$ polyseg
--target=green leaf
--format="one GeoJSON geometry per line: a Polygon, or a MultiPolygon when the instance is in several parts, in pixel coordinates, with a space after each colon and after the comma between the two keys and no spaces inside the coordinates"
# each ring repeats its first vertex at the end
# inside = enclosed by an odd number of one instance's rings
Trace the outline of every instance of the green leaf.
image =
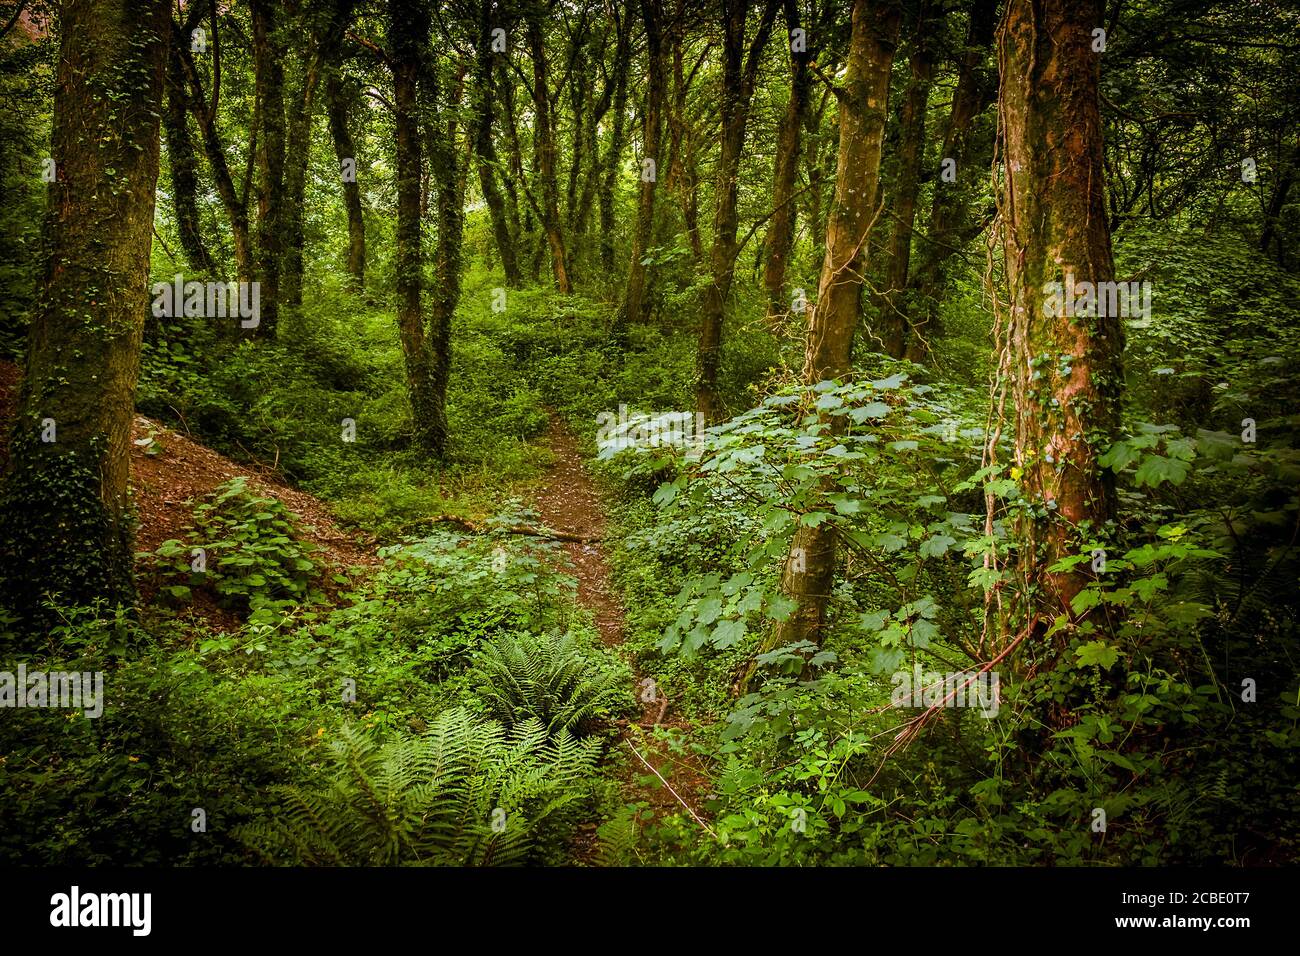
{"type": "Polygon", "coordinates": [[[1105,669],[1110,667],[1119,659],[1119,650],[1107,644],[1103,641],[1097,640],[1082,645],[1074,650],[1080,666],[1099,666],[1105,669]]]}

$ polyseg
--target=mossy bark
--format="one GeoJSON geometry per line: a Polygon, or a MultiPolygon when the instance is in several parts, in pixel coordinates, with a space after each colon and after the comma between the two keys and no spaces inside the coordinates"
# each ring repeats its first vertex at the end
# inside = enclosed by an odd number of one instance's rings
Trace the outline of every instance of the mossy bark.
{"type": "MultiPolygon", "coordinates": [[[[803,378],[807,384],[845,377],[850,370],[853,338],[859,320],[868,235],[872,224],[883,144],[890,75],[901,19],[900,8],[891,0],[855,0],[847,68],[839,103],[840,134],[835,192],[828,222],[826,246],[816,303],[809,318],[803,378]]],[[[759,653],[802,641],[820,643],[835,575],[836,531],[825,524],[814,527],[801,527],[795,532],[781,582],[782,593],[796,602],[793,612],[760,644],[759,653]]],[[[831,418],[826,420],[833,429],[843,418],[831,418]]],[[[753,676],[752,665],[743,684],[753,676]]]]}
{"type": "Polygon", "coordinates": [[[130,436],[143,326],[150,302],[147,294],[169,19],[168,5],[160,0],[67,0],[62,9],[60,54],[52,142],[57,178],[49,187],[45,234],[48,257],[39,309],[30,327],[26,365],[10,451],[10,463],[0,493],[0,578],[4,604],[33,621],[47,598],[67,605],[132,602],[132,534],[128,498],[130,436]]]}
{"type": "Polygon", "coordinates": [[[1092,30],[1103,22],[1101,0],[1010,0],[1001,27],[1002,94],[1000,104],[1004,173],[1001,211],[1010,313],[1011,387],[1015,405],[1015,463],[1022,471],[1021,490],[1029,509],[1019,524],[1020,568],[1031,593],[1032,613],[1049,623],[1056,614],[1071,615],[1069,603],[1087,581],[1081,573],[1048,571],[1057,560],[1072,553],[1113,516],[1116,501],[1113,480],[1097,459],[1115,436],[1120,408],[1122,329],[1119,316],[1076,314],[1052,306],[1046,284],[1073,278],[1076,284],[1113,281],[1114,269],[1104,196],[1103,143],[1098,91],[1099,57],[1091,48],[1092,30]]]}

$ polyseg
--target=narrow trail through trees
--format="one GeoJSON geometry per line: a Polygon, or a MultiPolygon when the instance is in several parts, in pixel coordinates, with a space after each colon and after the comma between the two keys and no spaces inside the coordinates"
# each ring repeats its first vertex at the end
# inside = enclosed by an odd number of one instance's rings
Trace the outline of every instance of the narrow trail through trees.
{"type": "MultiPolygon", "coordinates": [[[[535,505],[543,525],[566,536],[561,545],[571,564],[577,581],[577,602],[592,613],[603,644],[614,653],[624,653],[624,610],[611,579],[603,542],[606,528],[604,501],[587,470],[576,437],[563,421],[553,414],[546,442],[556,461],[535,496],[535,505]]],[[[621,783],[624,796],[628,803],[647,804],[659,815],[680,811],[692,816],[703,829],[709,830],[699,806],[708,784],[707,774],[693,761],[669,752],[667,745],[650,734],[654,727],[686,727],[679,715],[668,716],[672,701],[636,669],[636,662],[626,655],[633,666],[636,696],[642,714],[637,722],[620,721],[619,742],[615,749],[626,758],[621,783]]],[[[579,861],[591,862],[595,851],[594,825],[580,840],[579,861]]]]}

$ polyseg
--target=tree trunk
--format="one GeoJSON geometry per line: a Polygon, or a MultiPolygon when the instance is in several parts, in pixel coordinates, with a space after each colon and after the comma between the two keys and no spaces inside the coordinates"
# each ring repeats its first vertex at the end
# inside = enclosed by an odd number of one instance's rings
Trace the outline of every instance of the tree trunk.
{"type": "Polygon", "coordinates": [[[773,328],[790,310],[790,298],[786,295],[785,283],[789,256],[793,247],[798,209],[794,201],[794,190],[802,144],[802,133],[810,100],[812,74],[808,66],[813,54],[809,47],[797,51],[789,39],[800,26],[798,3],[794,0],[785,0],[785,17],[787,25],[787,43],[790,48],[791,85],[789,98],[779,127],[773,175],[772,200],[773,212],[767,235],[764,283],[767,299],[767,320],[773,328]]]}
{"type": "Polygon", "coordinates": [[[557,290],[564,295],[572,292],[567,254],[560,216],[557,174],[558,152],[555,136],[549,90],[548,65],[540,17],[532,12],[527,19],[527,37],[533,65],[533,95],[537,174],[541,190],[540,215],[547,245],[550,252],[553,276],[557,290]]]}
{"type": "Polygon", "coordinates": [[[620,21],[620,30],[613,68],[616,72],[612,107],[613,113],[610,142],[602,163],[601,183],[598,197],[601,226],[600,251],[601,266],[607,275],[613,275],[615,270],[615,189],[621,168],[625,138],[628,76],[632,28],[629,17],[620,21]]]}
{"type": "Polygon", "coordinates": [[[258,243],[257,274],[260,285],[260,323],[255,332],[259,336],[274,337],[277,332],[284,251],[285,215],[285,123],[283,62],[285,53],[276,16],[278,9],[270,0],[249,0],[253,27],[253,54],[255,77],[255,91],[260,137],[257,155],[258,176],[258,243]]]}
{"type": "MultiPolygon", "coordinates": [[[[201,81],[188,46],[183,43],[177,47],[190,88],[189,106],[201,132],[205,158],[229,221],[238,278],[241,282],[253,280],[254,270],[249,220],[247,209],[247,180],[242,195],[237,190],[226,159],[226,152],[216,120],[215,108],[207,106],[201,81]]],[[[220,48],[214,20],[212,39],[214,64],[218,62],[220,48]]],[[[212,101],[214,105],[219,94],[219,80],[214,71],[212,101]]],[[[251,132],[255,140],[256,130],[251,132]]]]}
{"type": "MultiPolygon", "coordinates": [[[[872,223],[886,118],[890,75],[901,17],[900,8],[891,0],[854,0],[847,69],[839,104],[839,143],[835,191],[828,221],[825,251],[816,301],[809,319],[803,379],[807,384],[844,377],[850,372],[852,345],[860,309],[868,234],[872,223]]],[[[834,581],[836,558],[836,534],[832,526],[826,524],[797,529],[781,579],[781,592],[797,603],[788,620],[778,623],[759,649],[759,653],[800,641],[820,642],[834,581]]],[[[830,428],[842,427],[843,418],[828,418],[830,428]]]]}
{"type": "Polygon", "coordinates": [[[644,322],[649,310],[649,300],[646,295],[647,269],[643,261],[648,253],[654,226],[654,210],[661,155],[661,136],[663,105],[665,93],[665,63],[662,24],[662,4],[657,0],[642,0],[642,10],[647,42],[647,91],[644,116],[642,149],[638,171],[639,181],[637,212],[624,304],[616,321],[616,333],[628,322],[644,322]]]}
{"type": "Polygon", "coordinates": [[[397,268],[396,287],[398,298],[397,320],[407,377],[407,387],[417,448],[438,457],[445,451],[446,435],[445,414],[435,386],[435,360],[426,337],[422,308],[423,267],[421,217],[420,213],[422,157],[417,93],[421,55],[428,38],[429,16],[422,0],[388,0],[388,45],[394,80],[394,116],[396,139],[397,222],[395,231],[397,268]]]}
{"type": "Polygon", "coordinates": [[[473,138],[475,162],[480,188],[487,206],[493,235],[501,260],[507,286],[517,289],[522,283],[513,237],[509,226],[505,201],[497,182],[499,163],[496,155],[492,131],[494,112],[493,81],[493,55],[491,48],[492,0],[482,0],[479,19],[479,39],[476,49],[475,65],[471,88],[473,115],[473,138]]]}
{"type": "Polygon", "coordinates": [[[196,158],[188,127],[187,88],[179,53],[173,52],[168,59],[166,107],[163,117],[163,127],[166,140],[173,204],[180,242],[191,271],[202,276],[210,276],[214,270],[213,262],[203,240],[197,201],[198,183],[196,158]]]}
{"type": "Polygon", "coordinates": [[[933,338],[941,333],[938,314],[949,263],[955,251],[975,238],[984,229],[984,222],[975,220],[970,209],[971,184],[984,179],[993,149],[993,129],[980,126],[976,122],[996,97],[996,74],[983,67],[994,37],[998,0],[972,0],[967,36],[940,157],[941,164],[950,159],[955,165],[955,181],[948,182],[940,175],[935,184],[928,228],[918,247],[920,260],[909,284],[911,289],[906,304],[907,320],[912,330],[906,346],[906,358],[919,363],[927,359],[933,338]]]}
{"type": "MultiPolygon", "coordinates": [[[[359,185],[354,175],[342,180],[344,205],[347,213],[349,242],[346,270],[355,291],[362,291],[365,285],[365,225],[359,185]]],[[[341,177],[345,161],[350,161],[354,171],[357,163],[356,149],[350,130],[348,116],[348,104],[341,79],[336,70],[332,70],[326,82],[326,93],[328,117],[341,177]]]]}
{"type": "Polygon", "coordinates": [[[300,307],[302,299],[306,173],[309,166],[316,95],[322,68],[322,55],[318,51],[306,57],[305,72],[289,99],[292,105],[288,126],[285,184],[287,200],[284,210],[285,226],[285,247],[283,289],[283,302],[290,307],[300,307]]]}
{"type": "Polygon", "coordinates": [[[1009,0],[1000,33],[1002,76],[1000,122],[1005,168],[1000,214],[1008,287],[1012,390],[1016,408],[1015,463],[1022,471],[1021,491],[1030,506],[1019,526],[1021,569],[1036,592],[1034,612],[1041,623],[1063,613],[1073,617],[1068,604],[1087,582],[1084,574],[1047,570],[1112,518],[1115,505],[1114,483],[1098,462],[1099,453],[1113,440],[1118,426],[1122,329],[1118,315],[1071,314],[1044,284],[1062,282],[1065,296],[1113,280],[1112,251],[1104,199],[1103,148],[1098,95],[1099,58],[1091,49],[1091,30],[1102,18],[1102,0],[1009,0]]]}
{"type": "Polygon", "coordinates": [[[696,408],[708,423],[717,421],[723,413],[718,387],[723,330],[738,250],[737,231],[738,226],[737,205],[739,169],[758,65],[770,36],[779,0],[766,0],[757,31],[746,56],[744,39],[750,0],[722,0],[724,43],[721,100],[721,146],[715,186],[714,234],[709,257],[711,281],[705,289],[697,362],[696,408]]]}
{"type": "Polygon", "coordinates": [[[612,278],[614,214],[613,201],[622,149],[631,27],[629,17],[622,16],[616,8],[614,12],[615,46],[613,63],[606,71],[606,80],[587,129],[588,150],[595,159],[583,184],[575,225],[575,235],[583,242],[589,232],[592,207],[599,205],[602,234],[599,242],[601,264],[607,278],[612,278]],[[599,150],[599,128],[612,107],[614,111],[609,145],[603,154],[599,150]],[[611,268],[604,268],[607,247],[611,268]],[[604,191],[608,184],[608,197],[604,191]]]}
{"type": "Polygon", "coordinates": [[[431,292],[430,320],[428,334],[432,388],[436,404],[437,430],[440,437],[437,454],[444,455],[448,428],[445,410],[451,363],[451,333],[453,317],[461,295],[462,244],[464,229],[464,199],[466,179],[465,156],[457,146],[456,117],[460,109],[464,78],[459,78],[451,96],[440,100],[435,75],[430,71],[431,100],[435,103],[434,115],[427,126],[431,182],[434,190],[438,230],[435,258],[436,287],[431,292]]]}
{"type": "Polygon", "coordinates": [[[688,242],[697,268],[704,266],[704,252],[699,230],[698,201],[698,172],[696,139],[694,130],[686,115],[689,90],[693,76],[685,71],[685,40],[686,24],[684,8],[685,0],[678,0],[672,31],[673,91],[668,119],[670,134],[672,158],[669,171],[669,191],[675,195],[680,206],[688,242]]]}
{"type": "Polygon", "coordinates": [[[168,4],[158,0],[64,0],[61,16],[61,41],[53,121],[52,152],[57,178],[49,187],[45,239],[48,256],[39,308],[30,326],[26,367],[10,449],[10,461],[0,495],[0,603],[35,623],[47,596],[65,606],[130,603],[134,598],[132,534],[128,507],[129,454],[141,339],[150,299],[146,296],[159,159],[159,127],[171,25],[168,4]]]}
{"type": "Polygon", "coordinates": [[[927,0],[922,0],[919,8],[910,61],[910,75],[900,115],[900,136],[897,179],[894,185],[892,209],[893,223],[886,251],[885,292],[880,296],[878,334],[884,352],[895,358],[903,358],[908,330],[904,299],[907,288],[912,240],[925,146],[926,121],[934,64],[932,45],[936,26],[933,5],[927,0]]]}

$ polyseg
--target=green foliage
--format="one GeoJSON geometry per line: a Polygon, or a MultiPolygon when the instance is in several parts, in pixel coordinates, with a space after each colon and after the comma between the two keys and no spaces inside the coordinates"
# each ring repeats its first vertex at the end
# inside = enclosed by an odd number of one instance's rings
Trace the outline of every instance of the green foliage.
{"type": "Polygon", "coordinates": [[[522,721],[511,732],[455,708],[438,716],[419,735],[399,734],[383,742],[345,725],[334,743],[327,787],[308,790],[300,787],[275,788],[282,804],[271,818],[242,827],[237,834],[266,862],[297,865],[509,865],[542,859],[559,848],[581,802],[589,798],[597,751],[597,742],[580,742],[563,732],[549,736],[538,721],[522,721]]]}
{"type": "Polygon", "coordinates": [[[504,634],[482,645],[476,657],[475,674],[479,694],[491,715],[508,726],[535,720],[552,733],[559,731],[582,733],[590,731],[596,721],[620,709],[630,709],[627,691],[631,676],[626,668],[613,666],[607,659],[580,649],[572,633],[554,633],[542,636],[504,634]]]}
{"type": "Polygon", "coordinates": [[[315,546],[300,539],[295,517],[279,500],[257,496],[248,490],[246,479],[239,477],[222,484],[194,509],[194,528],[185,543],[173,538],[160,545],[155,555],[165,563],[166,579],[176,582],[164,585],[166,593],[178,601],[190,600],[192,588],[208,587],[221,605],[253,613],[253,620],[273,619],[275,610],[286,610],[319,598],[313,585],[320,572],[316,562],[309,557],[315,546]]]}

